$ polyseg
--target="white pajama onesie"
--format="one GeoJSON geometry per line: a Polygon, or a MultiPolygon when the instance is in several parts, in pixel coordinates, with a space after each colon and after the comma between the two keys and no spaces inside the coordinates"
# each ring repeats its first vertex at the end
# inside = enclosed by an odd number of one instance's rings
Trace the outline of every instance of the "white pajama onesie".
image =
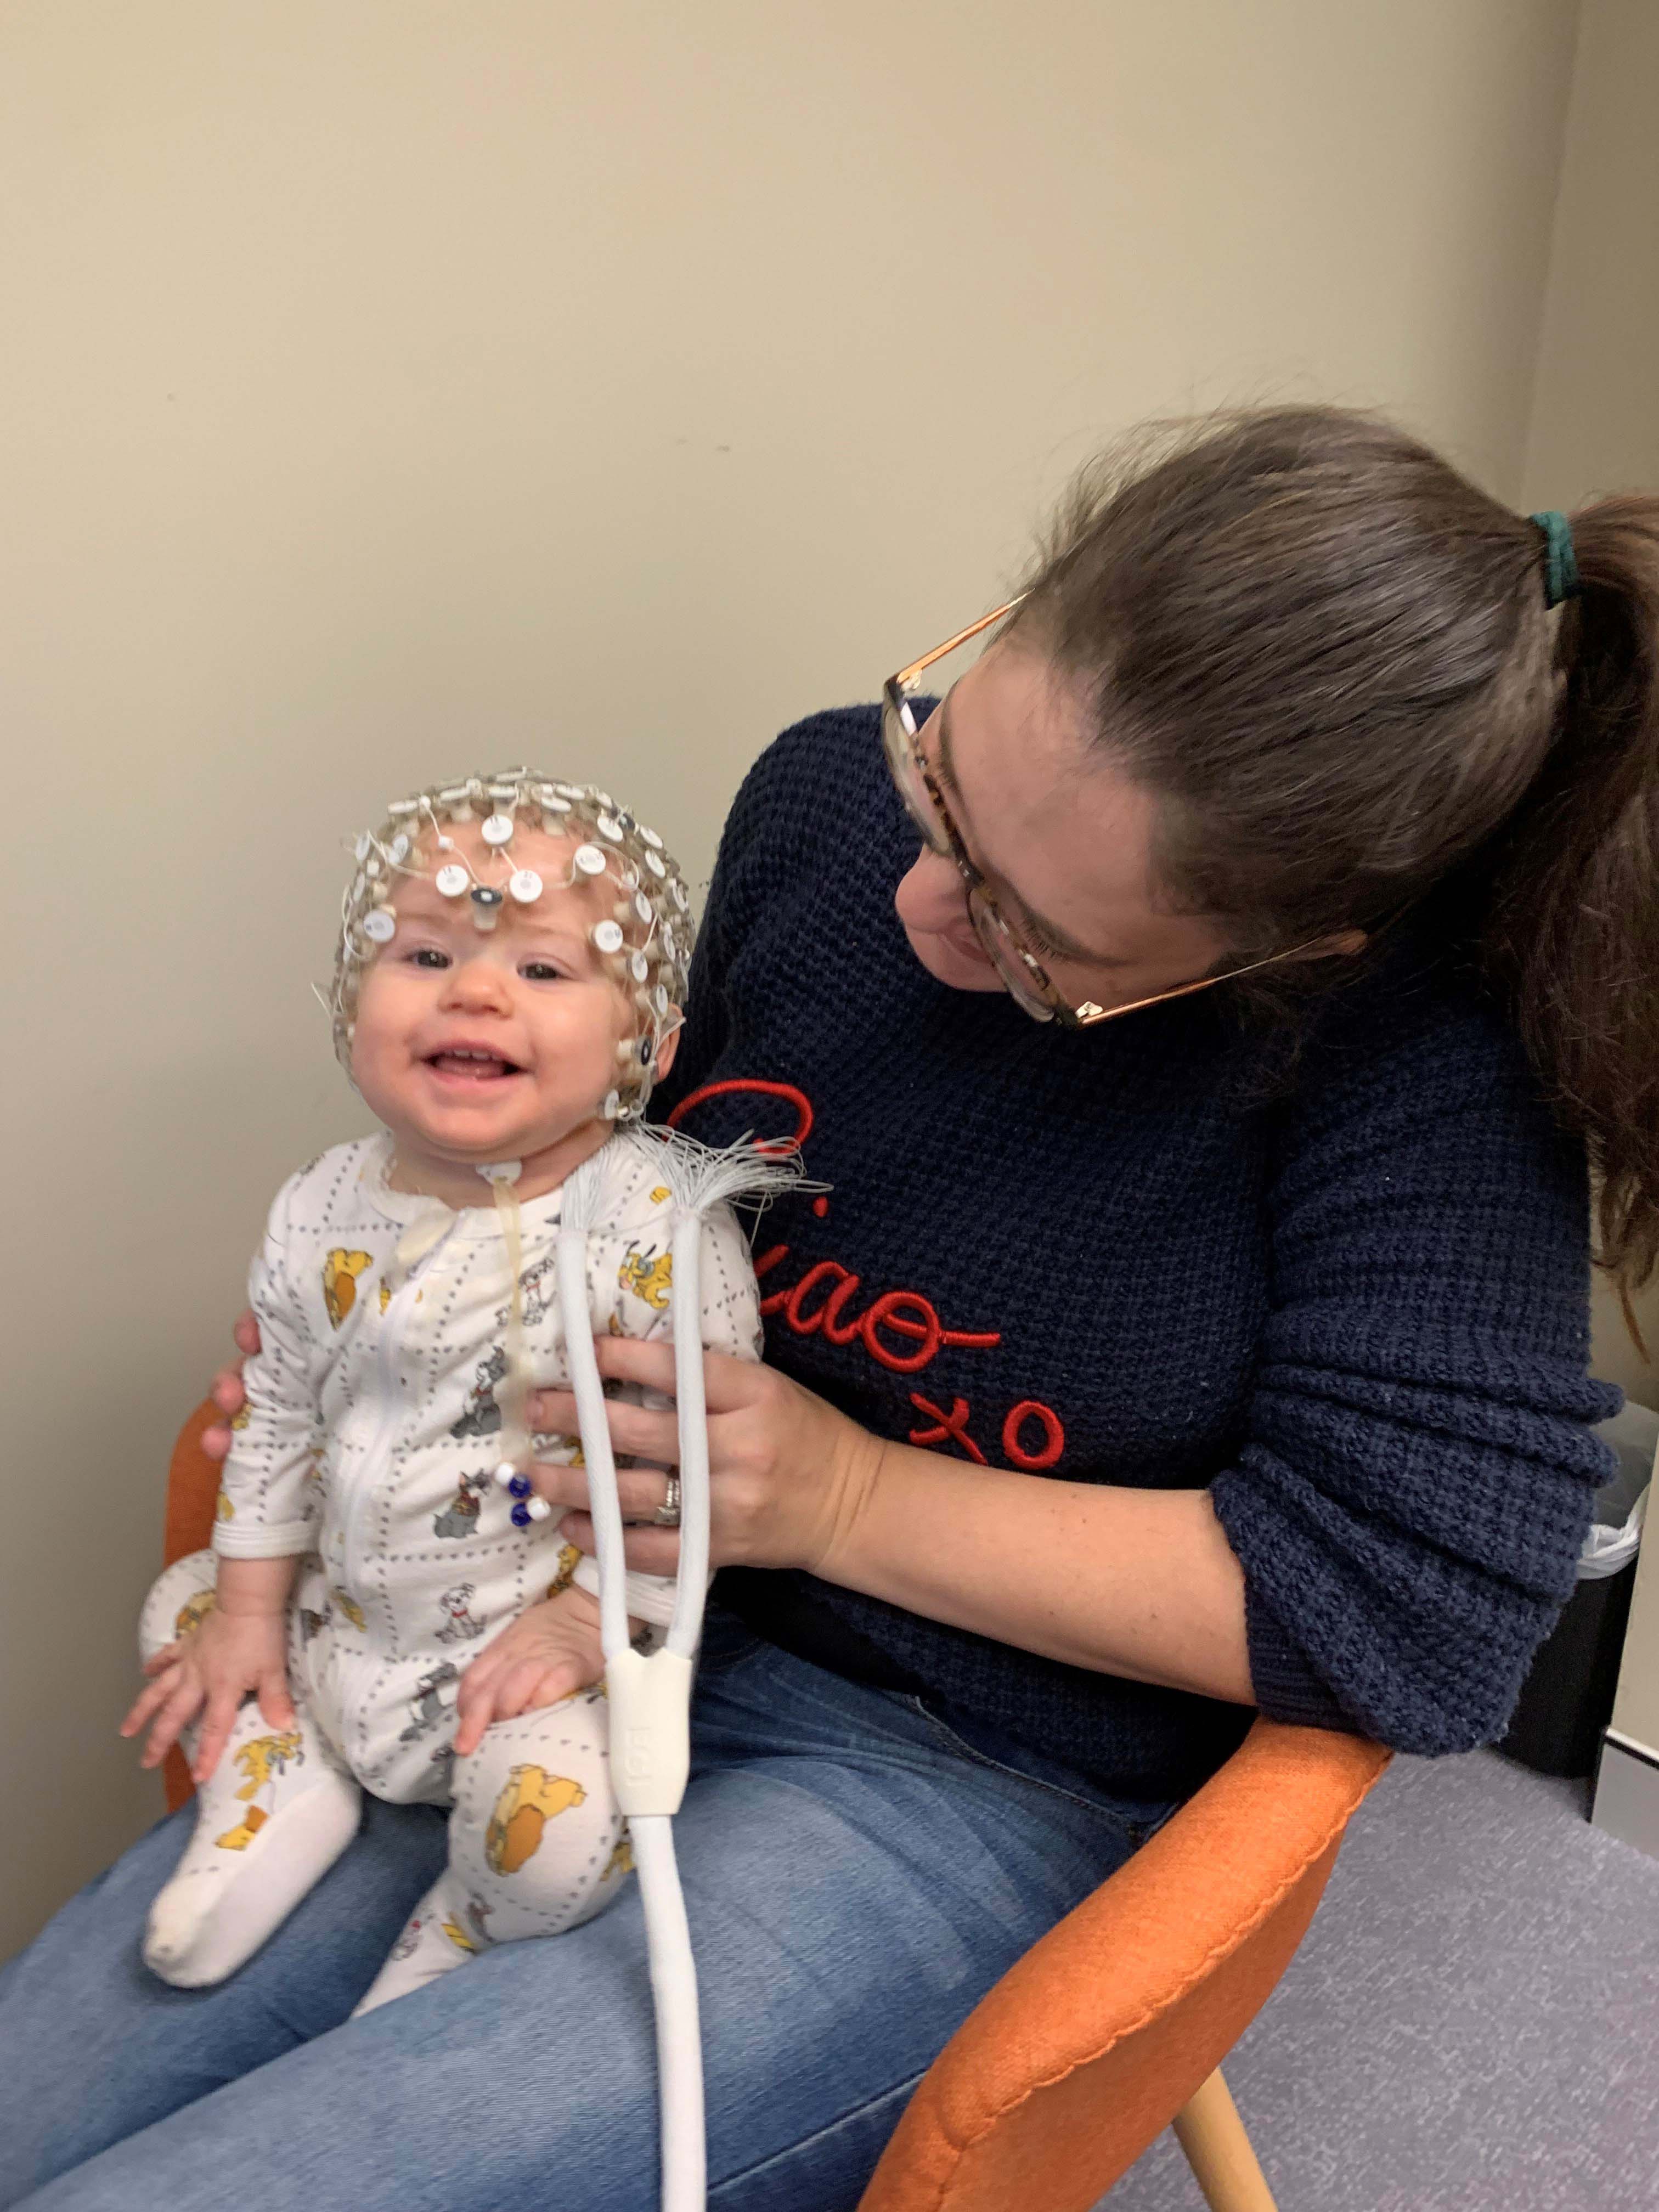
{"type": "MultiPolygon", "coordinates": [[[[167,1979],[191,1984],[221,1978],[295,1904],[356,1829],[357,1784],[391,1802],[452,1805],[451,1870],[400,1939],[401,1977],[381,1996],[428,1978],[413,1954],[425,1948],[434,1972],[486,1942],[573,1926],[605,1904],[628,1865],[623,1825],[608,1788],[602,1689],[494,1726],[458,1771],[451,1748],[459,1676],[488,1641],[530,1606],[572,1582],[596,1591],[597,1571],[557,1534],[557,1516],[515,1527],[511,1498],[495,1480],[509,1387],[506,1346],[511,1284],[501,1224],[483,1183],[480,1206],[460,1212],[386,1188],[391,1139],[382,1135],[331,1148],[279,1192],[249,1284],[263,1347],[246,1369],[247,1406],[226,1465],[213,1545],[220,1558],[301,1557],[292,1612],[290,1680],[301,1717],[297,1731],[273,1731],[251,1698],[205,1793],[196,1840],[153,1919],[146,1957],[167,1979]],[[246,1910],[219,1905],[219,1893],[264,1888],[264,1931],[246,1944],[246,1910]],[[215,1915],[241,1928],[212,1932],[215,1915]]],[[[672,1335],[671,1192],[663,1139],[647,1129],[620,1129],[599,1156],[600,1195],[587,1241],[589,1309],[580,1327],[638,1338],[672,1335]]],[[[703,1226],[702,1337],[707,1347],[757,1359],[762,1346],[757,1293],[746,1241],[728,1206],[715,1206],[703,1226]]],[[[523,1203],[521,1291],[526,1369],[539,1385],[568,1381],[554,1262],[562,1193],[523,1203]]],[[[215,1581],[215,1554],[199,1553],[171,1567],[150,1595],[142,1634],[147,1654],[199,1619],[215,1581]]],[[[629,1574],[629,1611],[664,1626],[672,1608],[672,1581],[629,1574]]],[[[574,1459],[570,1440],[542,1438],[538,1458],[574,1459]]]]}

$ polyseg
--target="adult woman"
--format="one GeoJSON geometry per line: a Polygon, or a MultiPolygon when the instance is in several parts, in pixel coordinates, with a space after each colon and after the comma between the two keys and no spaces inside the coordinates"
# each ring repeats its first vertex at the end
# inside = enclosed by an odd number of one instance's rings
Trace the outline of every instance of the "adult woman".
{"type": "MultiPolygon", "coordinates": [[[[1437,1752],[1490,1738],[1566,1589],[1602,1458],[1585,1426],[1610,1401],[1586,1379],[1585,1137],[1601,1165],[1606,1255],[1635,1279],[1659,1242],[1656,1017],[1638,955],[1655,941],[1659,520],[1650,502],[1606,502],[1577,523],[1578,598],[1565,526],[1513,517],[1396,432],[1358,418],[1305,410],[1243,418],[1181,445],[1081,502],[993,648],[913,732],[896,690],[886,713],[893,790],[872,711],[819,718],[781,738],[747,781],[726,828],[672,1103],[711,1138],[776,1116],[830,1193],[782,1204],[761,1237],[770,1367],[709,1373],[720,1596],[697,1696],[694,1779],[678,1827],[707,2007],[712,2203],[722,2207],[850,2207],[919,2072],[985,1987],[1229,1752],[1252,1707],[1437,1752]]],[[[241,1977],[200,1999],[143,1987],[133,1936],[179,1840],[164,1826],[58,1918],[0,1991],[14,2067],[8,2198],[49,2212],[155,2201],[183,2212],[252,2191],[264,2205],[639,2205],[652,2190],[652,2087],[637,1911],[627,1904],[553,1945],[518,1944],[334,2034],[442,1850],[435,1815],[377,1807],[359,1844],[241,1977]],[[556,2065],[568,2126],[538,2127],[534,2081],[556,2065]],[[102,2068],[96,2111],[60,2077],[102,2068]]],[[[618,1407],[617,1442],[641,1456],[623,1507],[646,1519],[663,1503],[671,1425],[618,1407]]],[[[648,1347],[613,1345],[611,1370],[663,1382],[648,1347]]],[[[639,1565],[669,1564],[671,1530],[632,1533],[639,1565]]]]}

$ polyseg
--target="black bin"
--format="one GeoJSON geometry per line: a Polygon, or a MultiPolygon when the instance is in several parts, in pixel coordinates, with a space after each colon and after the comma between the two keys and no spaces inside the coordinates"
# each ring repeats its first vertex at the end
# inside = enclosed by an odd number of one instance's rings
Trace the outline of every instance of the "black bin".
{"type": "MultiPolygon", "coordinates": [[[[1636,1572],[1634,1555],[1613,1573],[1579,1581],[1555,1627],[1534,1656],[1509,1727],[1497,1748],[1534,1771],[1559,1778],[1587,1778],[1594,1771],[1602,1734],[1611,1717],[1636,1572]]],[[[1621,1460],[1620,1476],[1597,1493],[1595,1520],[1606,1528],[1622,1528],[1650,1478],[1659,1416],[1631,1404],[1597,1431],[1614,1444],[1621,1460]]]]}

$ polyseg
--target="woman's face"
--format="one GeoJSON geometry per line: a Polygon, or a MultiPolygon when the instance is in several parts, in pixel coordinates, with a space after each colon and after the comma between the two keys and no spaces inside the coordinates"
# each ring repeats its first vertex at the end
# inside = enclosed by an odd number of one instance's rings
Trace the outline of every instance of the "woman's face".
{"type": "MultiPolygon", "coordinates": [[[[1226,952],[1225,939],[1203,918],[1160,910],[1151,866],[1152,799],[1088,743],[1080,700],[1048,661],[1012,640],[995,644],[951,690],[921,731],[921,745],[968,850],[1006,918],[1073,1006],[1091,999],[1104,1008],[1129,1004],[1204,975],[1226,952]]],[[[896,890],[895,906],[915,956],[935,978],[954,988],[993,992],[1005,988],[981,945],[967,910],[965,884],[954,861],[925,848],[896,890]]]]}

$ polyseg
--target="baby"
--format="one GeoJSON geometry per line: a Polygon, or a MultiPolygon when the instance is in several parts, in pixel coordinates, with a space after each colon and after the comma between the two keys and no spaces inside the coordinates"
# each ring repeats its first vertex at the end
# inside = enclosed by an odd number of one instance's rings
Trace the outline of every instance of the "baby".
{"type": "MultiPolygon", "coordinates": [[[[389,1801],[451,1806],[448,1869],[413,1915],[359,2009],[372,2009],[503,1939],[561,1932],[594,1915],[617,1891],[630,1859],[609,1780],[595,1565],[562,1540],[525,1471],[532,1458],[574,1461],[578,1447],[526,1431],[528,1390],[568,1384],[565,1328],[646,1337],[672,1334],[671,1229],[698,1179],[689,1146],[639,1125],[652,1083],[672,1063],[692,933],[684,884],[658,837],[601,793],[516,769],[416,794],[356,843],[331,999],[337,1049],[384,1133],[325,1152],[277,1194],[249,1291],[262,1334],[218,1502],[213,1549],[176,1562],[153,1587],[141,1623],[149,1684],[122,1726],[131,1735],[150,1723],[149,1764],[182,1732],[199,1794],[194,1838],[151,1911],[143,1957],[159,1977],[184,1988],[219,1982],[255,1952],[353,1838],[363,1788],[389,1801]],[[563,1217],[586,1224],[586,1312],[561,1315],[554,1253],[563,1217]]],[[[747,1358],[761,1351],[757,1295],[745,1237],[724,1203],[706,1210],[702,1249],[703,1344],[747,1358]]],[[[672,1613],[674,1583],[630,1573],[627,1601],[638,1648],[648,1649],[672,1613]]],[[[757,1157],[748,1181],[758,1191],[778,1176],[757,1157]]]]}

